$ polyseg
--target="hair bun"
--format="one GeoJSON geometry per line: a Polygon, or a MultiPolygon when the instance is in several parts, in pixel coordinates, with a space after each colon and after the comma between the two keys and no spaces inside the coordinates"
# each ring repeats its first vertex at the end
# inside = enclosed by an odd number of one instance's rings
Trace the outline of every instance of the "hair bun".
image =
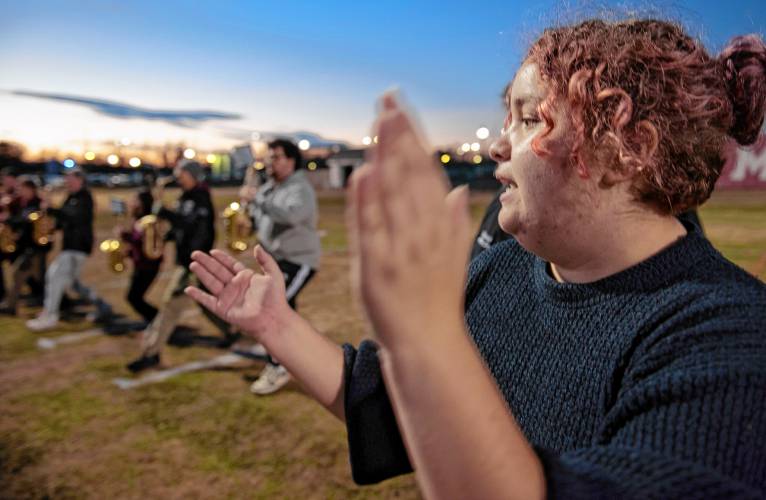
{"type": "Polygon", "coordinates": [[[756,142],[760,133],[766,113],[766,45],[759,36],[752,34],[734,38],[722,51],[718,59],[723,68],[726,85],[733,108],[734,119],[729,133],[740,145],[750,145],[756,142]]]}

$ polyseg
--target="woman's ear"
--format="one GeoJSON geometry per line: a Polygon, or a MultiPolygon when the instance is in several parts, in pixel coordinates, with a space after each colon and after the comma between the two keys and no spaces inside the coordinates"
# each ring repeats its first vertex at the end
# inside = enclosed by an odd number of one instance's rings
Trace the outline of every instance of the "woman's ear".
{"type": "Polygon", "coordinates": [[[637,176],[652,163],[659,144],[659,135],[655,126],[648,121],[644,120],[635,125],[635,132],[629,136],[625,133],[619,139],[614,133],[607,133],[601,147],[597,164],[611,166],[611,168],[604,168],[600,173],[599,184],[603,187],[608,187],[622,182],[629,181],[637,176]],[[625,140],[632,143],[630,149],[626,147],[625,140]]]}

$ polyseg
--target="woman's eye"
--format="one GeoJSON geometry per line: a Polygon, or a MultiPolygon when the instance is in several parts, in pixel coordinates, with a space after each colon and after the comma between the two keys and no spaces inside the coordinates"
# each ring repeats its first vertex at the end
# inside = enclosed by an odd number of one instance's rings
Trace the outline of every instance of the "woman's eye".
{"type": "Polygon", "coordinates": [[[540,121],[536,118],[526,117],[528,118],[523,118],[521,119],[522,125],[526,128],[532,127],[533,126],[540,121]]]}

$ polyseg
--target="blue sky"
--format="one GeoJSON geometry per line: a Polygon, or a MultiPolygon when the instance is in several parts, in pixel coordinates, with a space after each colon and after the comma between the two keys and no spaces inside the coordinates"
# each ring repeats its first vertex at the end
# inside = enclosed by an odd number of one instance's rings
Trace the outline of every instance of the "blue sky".
{"type": "MultiPolygon", "coordinates": [[[[373,120],[375,99],[383,90],[397,85],[417,111],[431,141],[439,145],[469,140],[478,126],[486,125],[496,132],[501,118],[498,93],[514,72],[527,42],[544,26],[573,12],[592,12],[592,8],[571,9],[559,1],[522,2],[514,1],[453,2],[231,1],[2,1],[0,8],[0,138],[19,140],[33,147],[78,148],[129,136],[134,142],[183,142],[203,148],[227,147],[242,141],[253,130],[282,131],[306,130],[358,144],[373,120]],[[212,120],[184,126],[161,121],[108,116],[76,103],[11,94],[7,91],[45,93],[118,102],[146,110],[205,111],[242,116],[236,119],[212,120]]],[[[766,31],[766,9],[761,1],[657,2],[651,12],[681,20],[714,51],[735,34],[766,31]]]]}

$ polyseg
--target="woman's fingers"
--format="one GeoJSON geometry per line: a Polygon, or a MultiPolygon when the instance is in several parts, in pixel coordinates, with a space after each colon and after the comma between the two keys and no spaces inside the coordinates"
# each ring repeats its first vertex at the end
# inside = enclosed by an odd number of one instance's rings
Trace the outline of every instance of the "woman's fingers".
{"type": "Polygon", "coordinates": [[[219,296],[225,287],[225,284],[214,275],[203,265],[197,261],[191,263],[189,268],[198,278],[203,285],[215,296],[219,296]]]}
{"type": "Polygon", "coordinates": [[[187,295],[200,304],[212,312],[220,316],[220,315],[216,308],[217,303],[217,299],[211,295],[207,293],[196,287],[190,286],[184,290],[187,295]]]}
{"type": "Polygon", "coordinates": [[[224,284],[230,282],[235,273],[216,258],[209,254],[199,251],[192,252],[192,260],[197,263],[224,284]]]}
{"type": "Polygon", "coordinates": [[[369,164],[365,164],[351,173],[346,194],[345,217],[345,221],[347,229],[348,244],[350,256],[353,258],[358,254],[358,230],[359,232],[357,215],[358,197],[358,187],[359,179],[366,175],[370,168],[369,164]]]}
{"type": "Polygon", "coordinates": [[[216,260],[230,272],[234,275],[243,270],[247,267],[227,253],[221,250],[215,249],[211,251],[211,256],[216,260]]]}
{"type": "Polygon", "coordinates": [[[358,230],[357,239],[360,263],[363,267],[366,263],[385,264],[387,254],[390,258],[391,244],[391,239],[396,234],[388,234],[384,212],[384,202],[375,171],[371,170],[366,174],[357,179],[356,190],[356,196],[354,200],[355,218],[358,230]]]}

